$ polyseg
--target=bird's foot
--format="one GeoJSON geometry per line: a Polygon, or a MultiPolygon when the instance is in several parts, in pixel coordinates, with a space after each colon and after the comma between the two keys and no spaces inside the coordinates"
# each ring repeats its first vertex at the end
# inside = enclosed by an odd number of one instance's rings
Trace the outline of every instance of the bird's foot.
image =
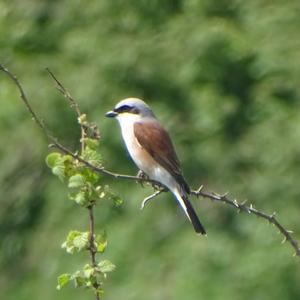
{"type": "MultiPolygon", "coordinates": [[[[160,193],[165,192],[168,190],[162,185],[158,183],[150,183],[154,189],[155,191],[153,194],[147,197],[142,201],[140,209],[142,210],[149,201],[159,195],[160,193]]],[[[147,180],[149,177],[144,171],[140,170],[139,170],[136,176],[136,177],[147,180]]],[[[144,187],[144,182],[142,181],[137,181],[142,185],[140,186],[144,187]]]]}
{"type": "MultiPolygon", "coordinates": [[[[150,178],[144,171],[140,170],[139,170],[136,176],[137,177],[141,179],[149,180],[150,178]]],[[[157,190],[165,189],[166,188],[162,185],[158,183],[150,182],[148,182],[150,184],[151,184],[154,189],[157,190]]],[[[136,181],[139,182],[142,186],[143,188],[144,186],[144,182],[142,181],[136,181]]],[[[147,180],[146,182],[147,184],[147,180]]]]}
{"type": "MultiPolygon", "coordinates": [[[[141,170],[139,170],[136,176],[137,177],[141,179],[149,179],[148,175],[143,171],[141,170]]],[[[142,181],[137,181],[142,185],[140,186],[144,187],[144,182],[142,181]]]]}

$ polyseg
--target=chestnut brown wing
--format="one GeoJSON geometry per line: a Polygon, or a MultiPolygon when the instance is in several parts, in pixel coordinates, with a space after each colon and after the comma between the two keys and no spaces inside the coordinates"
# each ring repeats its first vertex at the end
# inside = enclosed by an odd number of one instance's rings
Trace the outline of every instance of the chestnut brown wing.
{"type": "Polygon", "coordinates": [[[140,145],[152,156],[154,160],[167,170],[171,174],[172,174],[178,183],[183,187],[186,192],[189,192],[189,188],[182,175],[180,164],[173,145],[169,135],[165,129],[157,122],[147,121],[149,122],[136,122],[134,125],[134,130],[135,136],[140,145]]]}

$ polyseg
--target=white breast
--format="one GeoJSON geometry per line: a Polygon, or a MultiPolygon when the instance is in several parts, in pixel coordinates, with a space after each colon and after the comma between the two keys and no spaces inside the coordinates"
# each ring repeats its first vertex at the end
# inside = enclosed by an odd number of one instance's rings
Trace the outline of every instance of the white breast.
{"type": "Polygon", "coordinates": [[[138,142],[134,134],[134,123],[142,120],[141,119],[140,116],[136,115],[126,114],[122,114],[117,117],[121,128],[122,134],[123,139],[126,145],[128,151],[131,157],[139,169],[145,172],[150,178],[158,181],[162,183],[170,189],[173,190],[177,184],[173,177],[162,167],[156,162],[152,158],[150,164],[149,161],[151,159],[147,159],[147,155],[149,155],[141,146],[138,142]]]}
{"type": "Polygon", "coordinates": [[[142,164],[144,163],[139,160],[139,158],[138,151],[140,147],[140,146],[134,135],[134,123],[138,121],[140,121],[140,116],[136,115],[128,114],[122,114],[117,117],[118,120],[120,125],[123,139],[126,145],[128,151],[131,157],[140,169],[142,169],[142,164]]]}

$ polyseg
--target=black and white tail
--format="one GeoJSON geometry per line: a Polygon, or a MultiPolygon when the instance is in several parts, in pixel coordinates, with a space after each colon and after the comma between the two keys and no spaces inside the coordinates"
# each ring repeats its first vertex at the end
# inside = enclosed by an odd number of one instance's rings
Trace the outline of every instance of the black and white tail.
{"type": "Polygon", "coordinates": [[[185,194],[180,194],[177,190],[174,194],[177,200],[186,214],[193,226],[196,233],[200,233],[204,235],[206,235],[206,232],[197,215],[193,207],[185,194]]]}

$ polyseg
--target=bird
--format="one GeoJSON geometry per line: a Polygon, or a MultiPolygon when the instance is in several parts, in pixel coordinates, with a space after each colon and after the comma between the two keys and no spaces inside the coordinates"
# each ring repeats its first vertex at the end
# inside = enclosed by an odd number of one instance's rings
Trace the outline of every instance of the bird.
{"type": "Polygon", "coordinates": [[[168,133],[160,123],[149,106],[143,100],[136,98],[127,98],[117,103],[113,110],[107,112],[105,117],[116,118],[120,126],[123,139],[130,156],[138,168],[151,179],[157,181],[170,191],[178,202],[193,226],[196,233],[206,235],[206,232],[188,198],[188,194],[190,194],[190,188],[183,176],[180,163],[170,137],[168,133]]]}

